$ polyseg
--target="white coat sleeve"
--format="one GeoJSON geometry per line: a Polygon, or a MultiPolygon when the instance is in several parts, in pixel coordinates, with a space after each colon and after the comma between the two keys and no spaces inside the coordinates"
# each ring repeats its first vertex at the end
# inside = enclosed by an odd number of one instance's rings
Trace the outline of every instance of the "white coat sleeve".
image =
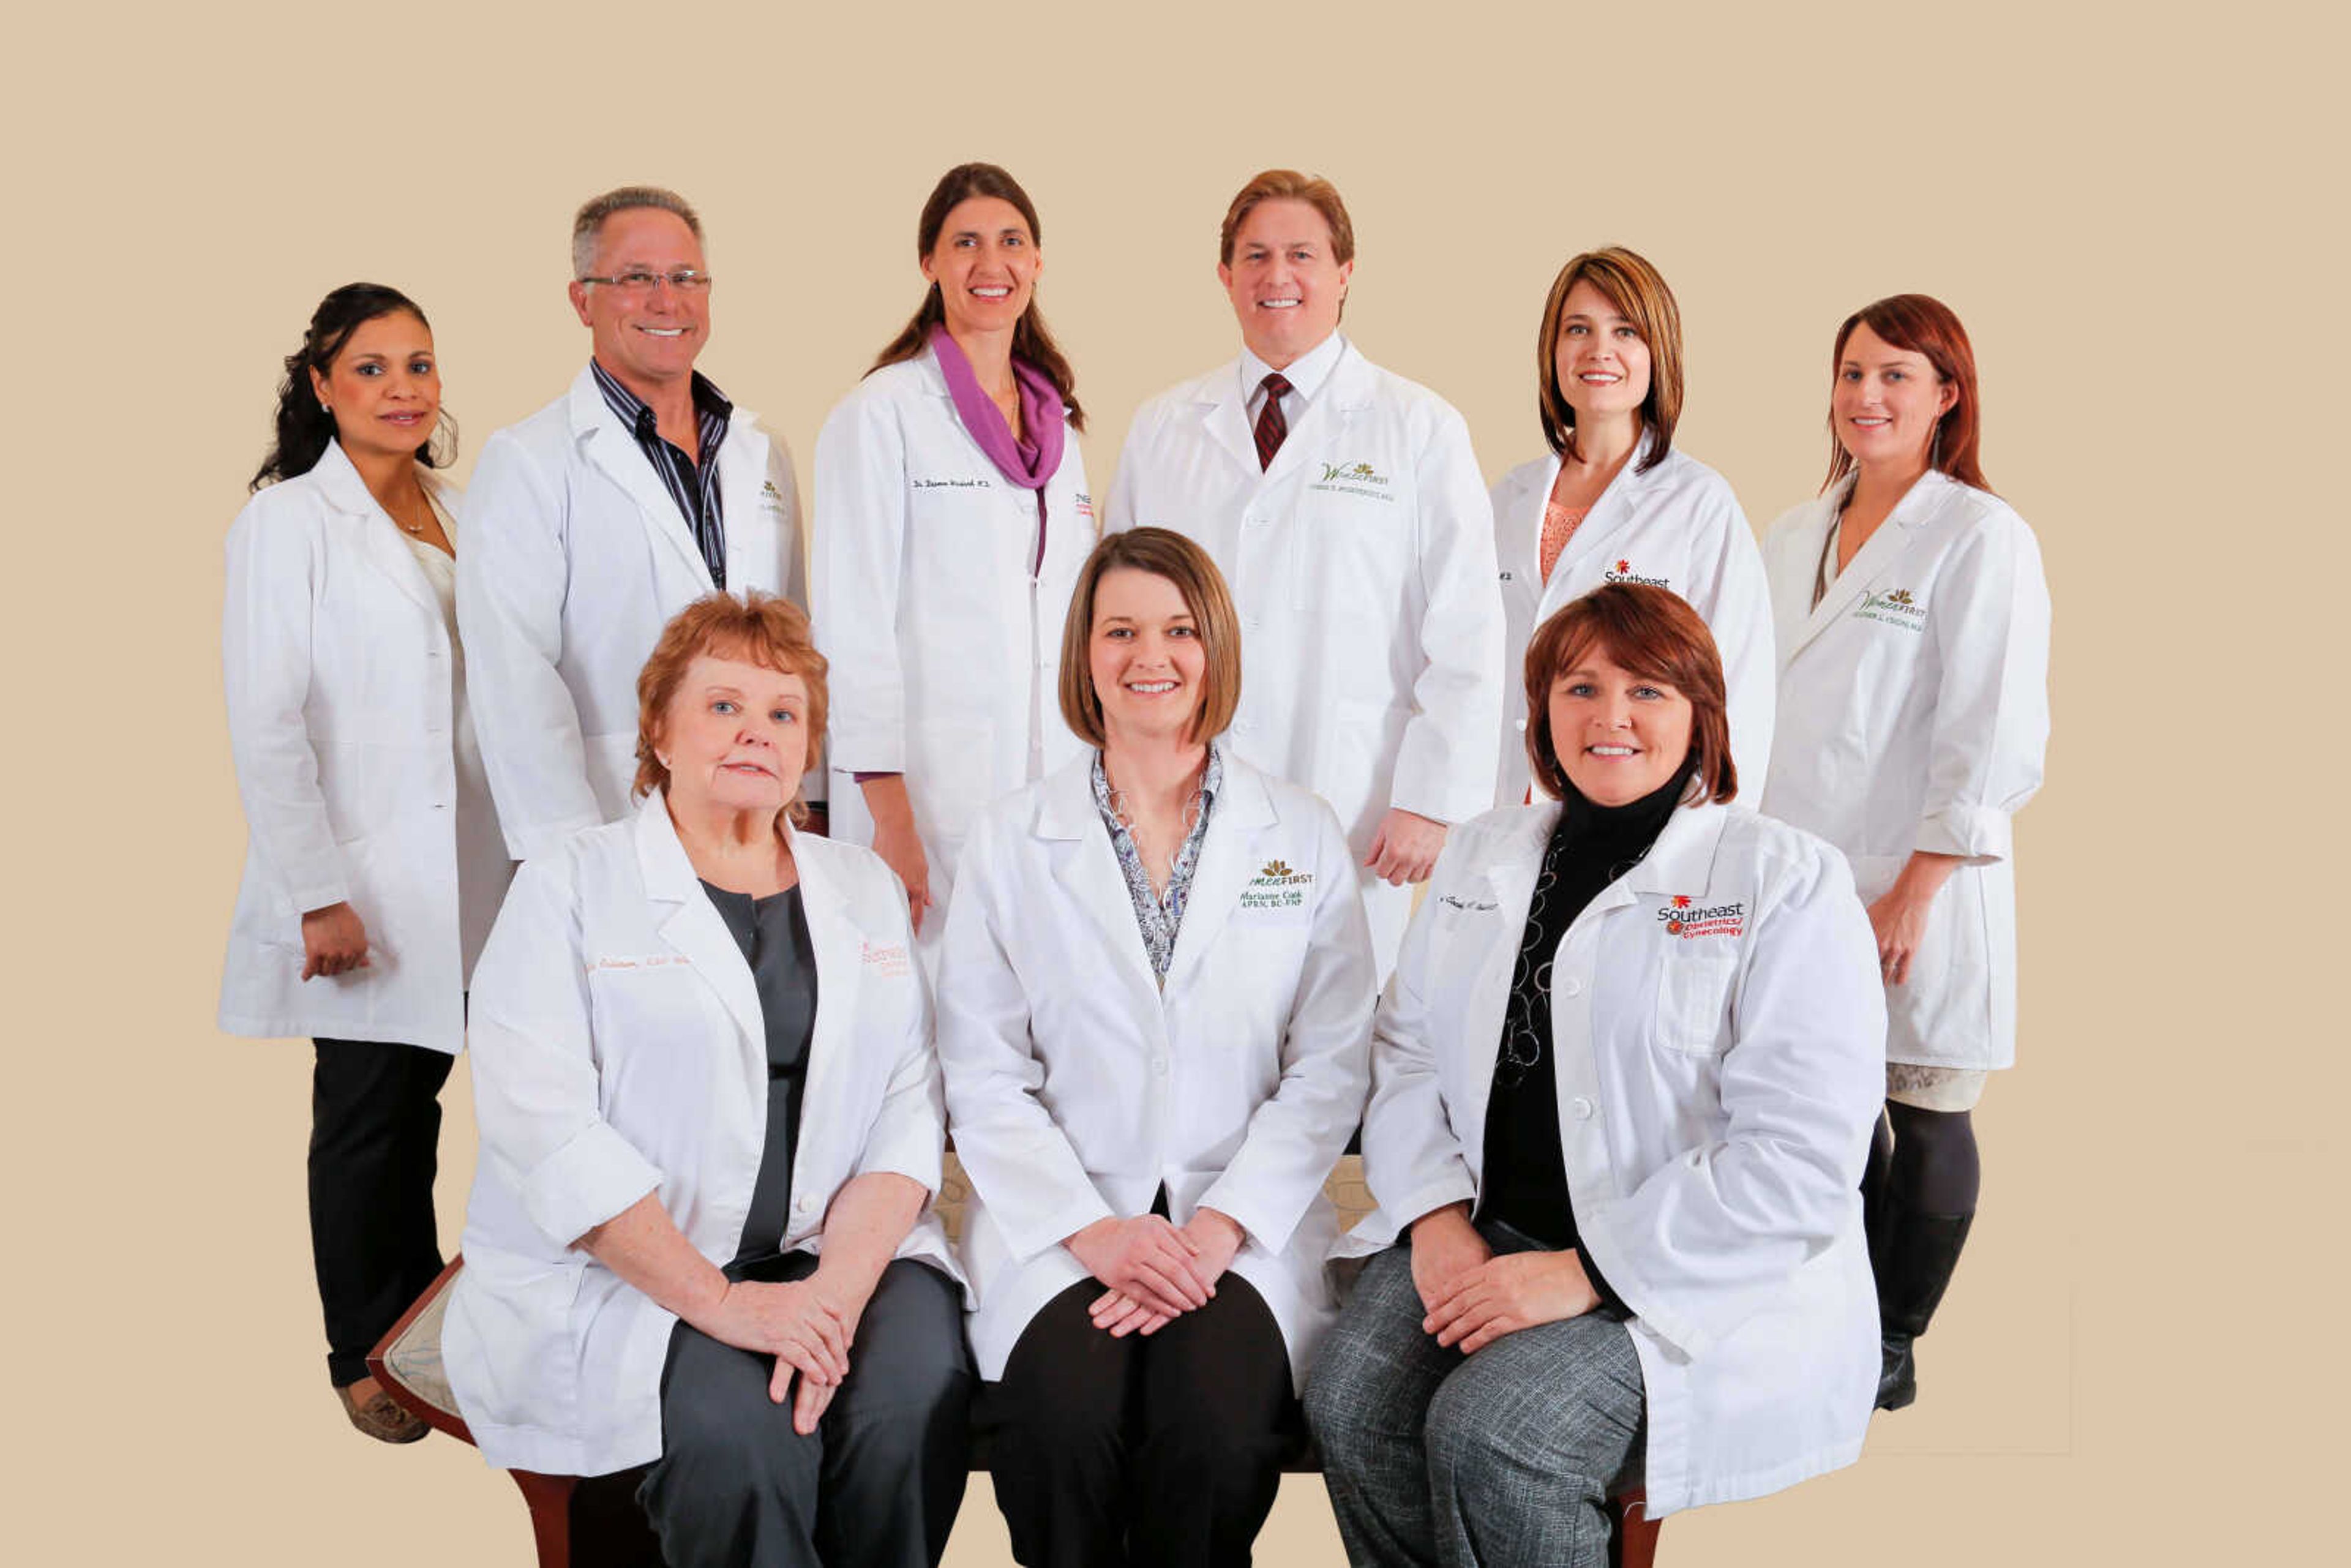
{"type": "Polygon", "coordinates": [[[233,758],[251,841],[263,864],[298,914],[347,901],[349,883],[320,787],[319,765],[305,717],[312,670],[317,533],[289,515],[247,507],[228,534],[223,631],[224,677],[233,758]]]}
{"type": "Polygon", "coordinates": [[[898,629],[908,525],[909,480],[904,433],[893,404],[884,397],[854,394],[835,408],[820,433],[815,454],[811,613],[818,646],[829,661],[831,766],[850,772],[903,772],[905,767],[905,705],[898,629]]]}
{"type": "Polygon", "coordinates": [[[1155,405],[1147,402],[1134,417],[1121,452],[1103,515],[1102,535],[1132,528],[1148,520],[1140,514],[1144,469],[1147,462],[1151,431],[1155,423],[1155,405]]]}
{"type": "Polygon", "coordinates": [[[1457,1043],[1461,1019],[1443,1015],[1432,1006],[1434,936],[1441,894],[1450,890],[1456,868],[1465,862],[1466,840],[1458,833],[1449,835],[1425,896],[1407,926],[1395,967],[1374,1016],[1371,1061],[1371,1099],[1364,1119],[1362,1145],[1364,1177],[1379,1209],[1357,1228],[1360,1239],[1383,1243],[1398,1239],[1415,1220],[1447,1204],[1474,1199],[1478,1189],[1464,1149],[1453,1128],[1446,1099],[1440,1051],[1457,1043]]]}
{"type": "Polygon", "coordinates": [[[1497,758],[1493,739],[1501,726],[1505,615],[1499,594],[1492,512],[1466,424],[1458,413],[1447,407],[1415,465],[1420,580],[1425,607],[1416,639],[1424,665],[1412,688],[1416,712],[1403,731],[1389,804],[1441,822],[1461,822],[1491,808],[1495,793],[1497,758]]]}
{"type": "Polygon", "coordinates": [[[1759,898],[1752,947],[1729,1003],[1735,1028],[1719,1070],[1719,1117],[1708,1106],[1687,1107],[1694,1123],[1720,1122],[1720,1135],[1661,1166],[1628,1196],[1579,1213],[1581,1239],[1604,1277],[1646,1325],[1685,1356],[1697,1357],[1750,1315],[1776,1302],[1792,1271],[1827,1247],[1849,1222],[1871,1132],[1884,1092],[1885,1009],[1872,931],[1843,858],[1821,845],[1807,866],[1779,868],[1784,891],[1759,898]]]}
{"type": "Polygon", "coordinates": [[[975,831],[959,862],[939,956],[938,1042],[950,1126],[960,1162],[1017,1260],[1026,1262],[1093,1221],[1115,1216],[1039,1094],[1046,1074],[1035,1052],[1028,1001],[1002,935],[1022,917],[1006,900],[1008,874],[999,842],[1006,830],[990,821],[975,831]]]}
{"type": "Polygon", "coordinates": [[[603,1119],[583,945],[569,857],[560,852],[525,863],[513,883],[475,969],[469,994],[467,1039],[473,1074],[480,1156],[519,1197],[524,1210],[551,1243],[566,1247],[659,1187],[662,1171],[603,1119]]]}
{"type": "MultiPolygon", "coordinates": [[[[766,482],[780,499],[778,531],[782,558],[776,579],[783,597],[804,612],[811,612],[803,513],[790,453],[780,436],[767,432],[768,439],[766,482]]],[[[803,799],[811,803],[822,803],[827,798],[825,756],[810,758],[810,768],[802,784],[803,799]]]]}
{"type": "Polygon", "coordinates": [[[1743,512],[1727,484],[1709,487],[1698,522],[1703,579],[1690,599],[1714,637],[1724,672],[1732,756],[1740,771],[1740,799],[1750,801],[1760,800],[1771,753],[1775,715],[1777,669],[1770,590],[1757,540],[1743,512]]]}
{"type": "MultiPolygon", "coordinates": [[[[934,1041],[932,1009],[922,963],[909,964],[916,997],[904,1033],[894,1043],[894,1061],[883,1097],[854,1168],[854,1175],[889,1173],[906,1176],[935,1196],[942,1184],[946,1119],[943,1080],[934,1041]]],[[[914,953],[914,936],[908,920],[907,901],[894,878],[876,868],[886,887],[882,900],[894,914],[893,939],[905,955],[914,953]]]]}
{"type": "Polygon", "coordinates": [[[1318,800],[1317,895],[1307,952],[1281,1041],[1280,1079],[1273,1094],[1252,1113],[1241,1143],[1220,1176],[1199,1197],[1198,1207],[1216,1208],[1235,1219],[1266,1251],[1281,1253],[1355,1131],[1366,1097],[1370,1023],[1375,998],[1376,965],[1349,845],[1332,810],[1318,800]]]}
{"type": "Polygon", "coordinates": [[[494,802],[512,857],[524,862],[549,852],[574,831],[601,822],[601,813],[588,778],[581,727],[576,706],[558,667],[563,650],[562,613],[569,575],[561,486],[538,471],[521,444],[501,432],[486,444],[463,503],[464,549],[458,553],[456,603],[466,666],[467,697],[494,802]]]}
{"type": "Polygon", "coordinates": [[[1925,803],[1915,849],[1986,862],[2006,858],[2011,851],[2011,817],[2039,788],[2049,725],[2047,686],[2051,609],[2037,542],[2024,523],[2001,507],[1955,549],[1936,586],[1928,621],[1940,668],[1928,758],[1925,803]]]}

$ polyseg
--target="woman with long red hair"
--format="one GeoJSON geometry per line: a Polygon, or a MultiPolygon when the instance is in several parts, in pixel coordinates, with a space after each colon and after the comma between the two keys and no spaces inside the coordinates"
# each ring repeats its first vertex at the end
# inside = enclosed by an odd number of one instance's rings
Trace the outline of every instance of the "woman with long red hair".
{"type": "Polygon", "coordinates": [[[1980,402],[1973,350],[1957,315],[1936,299],[1915,293],[1881,299],[1849,317],[1838,330],[1832,361],[1831,466],[1822,495],[1778,519],[1764,542],[1781,664],[1775,746],[1761,809],[1830,841],[1848,857],[1876,936],[1887,1007],[1887,1108],[1865,1186],[1883,1336],[1879,1408],[1901,1408],[1917,1394],[1912,1344],[1937,1308],[1972,1223],[1980,1169],[1970,1118],[1991,1071],[2012,1064],[2016,1034],[2015,909],[2011,819],[2039,788],[2047,731],[2048,594],[2034,533],[1990,487],[1980,465],[1980,402]]]}

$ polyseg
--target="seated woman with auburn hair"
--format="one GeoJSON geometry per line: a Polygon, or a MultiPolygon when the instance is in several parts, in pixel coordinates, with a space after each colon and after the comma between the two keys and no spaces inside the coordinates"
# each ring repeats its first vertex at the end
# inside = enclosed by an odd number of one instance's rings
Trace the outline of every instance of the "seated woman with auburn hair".
{"type": "Polygon", "coordinates": [[[1651,1515],[1767,1493],[1858,1457],[1876,1376],[1876,1319],[1856,1186],[1876,1101],[1884,1016],[1868,927],[1842,857],[1818,840],[1738,807],[1720,665],[1704,622],[1668,590],[1619,583],[1573,601],[1536,632],[1525,659],[1530,759],[1552,802],[1495,811],[1455,831],[1411,928],[1375,1028],[1364,1169],[1378,1207],[1345,1249],[1374,1253],[1325,1347],[1306,1401],[1342,1531],[1353,1562],[1538,1563],[1592,1568],[1607,1562],[1609,1493],[1639,1483],[1651,1515]]]}
{"type": "Polygon", "coordinates": [[[476,973],[471,1030],[481,1158],[444,1341],[452,1387],[486,1458],[497,1466],[591,1476],[652,1463],[640,1494],[670,1564],[936,1563],[964,1489],[968,1376],[955,1263],[927,1200],[940,1182],[944,1120],[927,1007],[901,886],[872,852],[794,831],[799,789],[824,732],[826,673],[799,610],[758,592],[699,600],[670,622],[640,679],[639,805],[632,818],[585,831],[520,872],[476,973]]]}

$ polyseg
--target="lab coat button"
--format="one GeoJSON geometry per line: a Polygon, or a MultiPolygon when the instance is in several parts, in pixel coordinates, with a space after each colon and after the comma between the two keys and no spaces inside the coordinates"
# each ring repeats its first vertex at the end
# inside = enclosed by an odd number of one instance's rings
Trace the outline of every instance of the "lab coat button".
{"type": "Polygon", "coordinates": [[[1513,721],[1515,728],[1522,732],[1527,728],[1527,720],[1521,718],[1513,721]]]}
{"type": "Polygon", "coordinates": [[[1166,1059],[1163,1056],[1155,1055],[1152,1059],[1152,1067],[1155,1075],[1165,1076],[1168,1071],[1168,1064],[1166,1059]]]}
{"type": "Polygon", "coordinates": [[[1580,978],[1569,977],[1561,982],[1559,988],[1560,993],[1570,998],[1580,995],[1583,988],[1580,978]]]}
{"type": "Polygon", "coordinates": [[[1584,1097],[1579,1096],[1573,1099],[1570,1103],[1571,1112],[1577,1120],[1587,1120],[1593,1115],[1594,1109],[1593,1102],[1584,1097]]]}

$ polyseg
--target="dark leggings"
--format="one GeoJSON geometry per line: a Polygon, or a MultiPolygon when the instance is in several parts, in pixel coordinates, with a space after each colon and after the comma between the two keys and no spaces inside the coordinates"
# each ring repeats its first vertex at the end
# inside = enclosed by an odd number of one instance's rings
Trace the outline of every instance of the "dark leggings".
{"type": "Polygon", "coordinates": [[[433,1194],[441,1113],[436,1099],[454,1061],[448,1053],[405,1044],[317,1039],[308,1172],[314,1261],[328,1336],[329,1381],[342,1388],[367,1375],[366,1354],[441,1270],[433,1194]]]}
{"type": "Polygon", "coordinates": [[[1974,1213],[1980,1187],[1980,1158],[1969,1112],[1933,1112],[1888,1101],[1886,1117],[1878,1123],[1870,1155],[1870,1171],[1864,1188],[1882,1181],[1884,1192],[1910,1214],[1954,1216],[1974,1213]]]}

